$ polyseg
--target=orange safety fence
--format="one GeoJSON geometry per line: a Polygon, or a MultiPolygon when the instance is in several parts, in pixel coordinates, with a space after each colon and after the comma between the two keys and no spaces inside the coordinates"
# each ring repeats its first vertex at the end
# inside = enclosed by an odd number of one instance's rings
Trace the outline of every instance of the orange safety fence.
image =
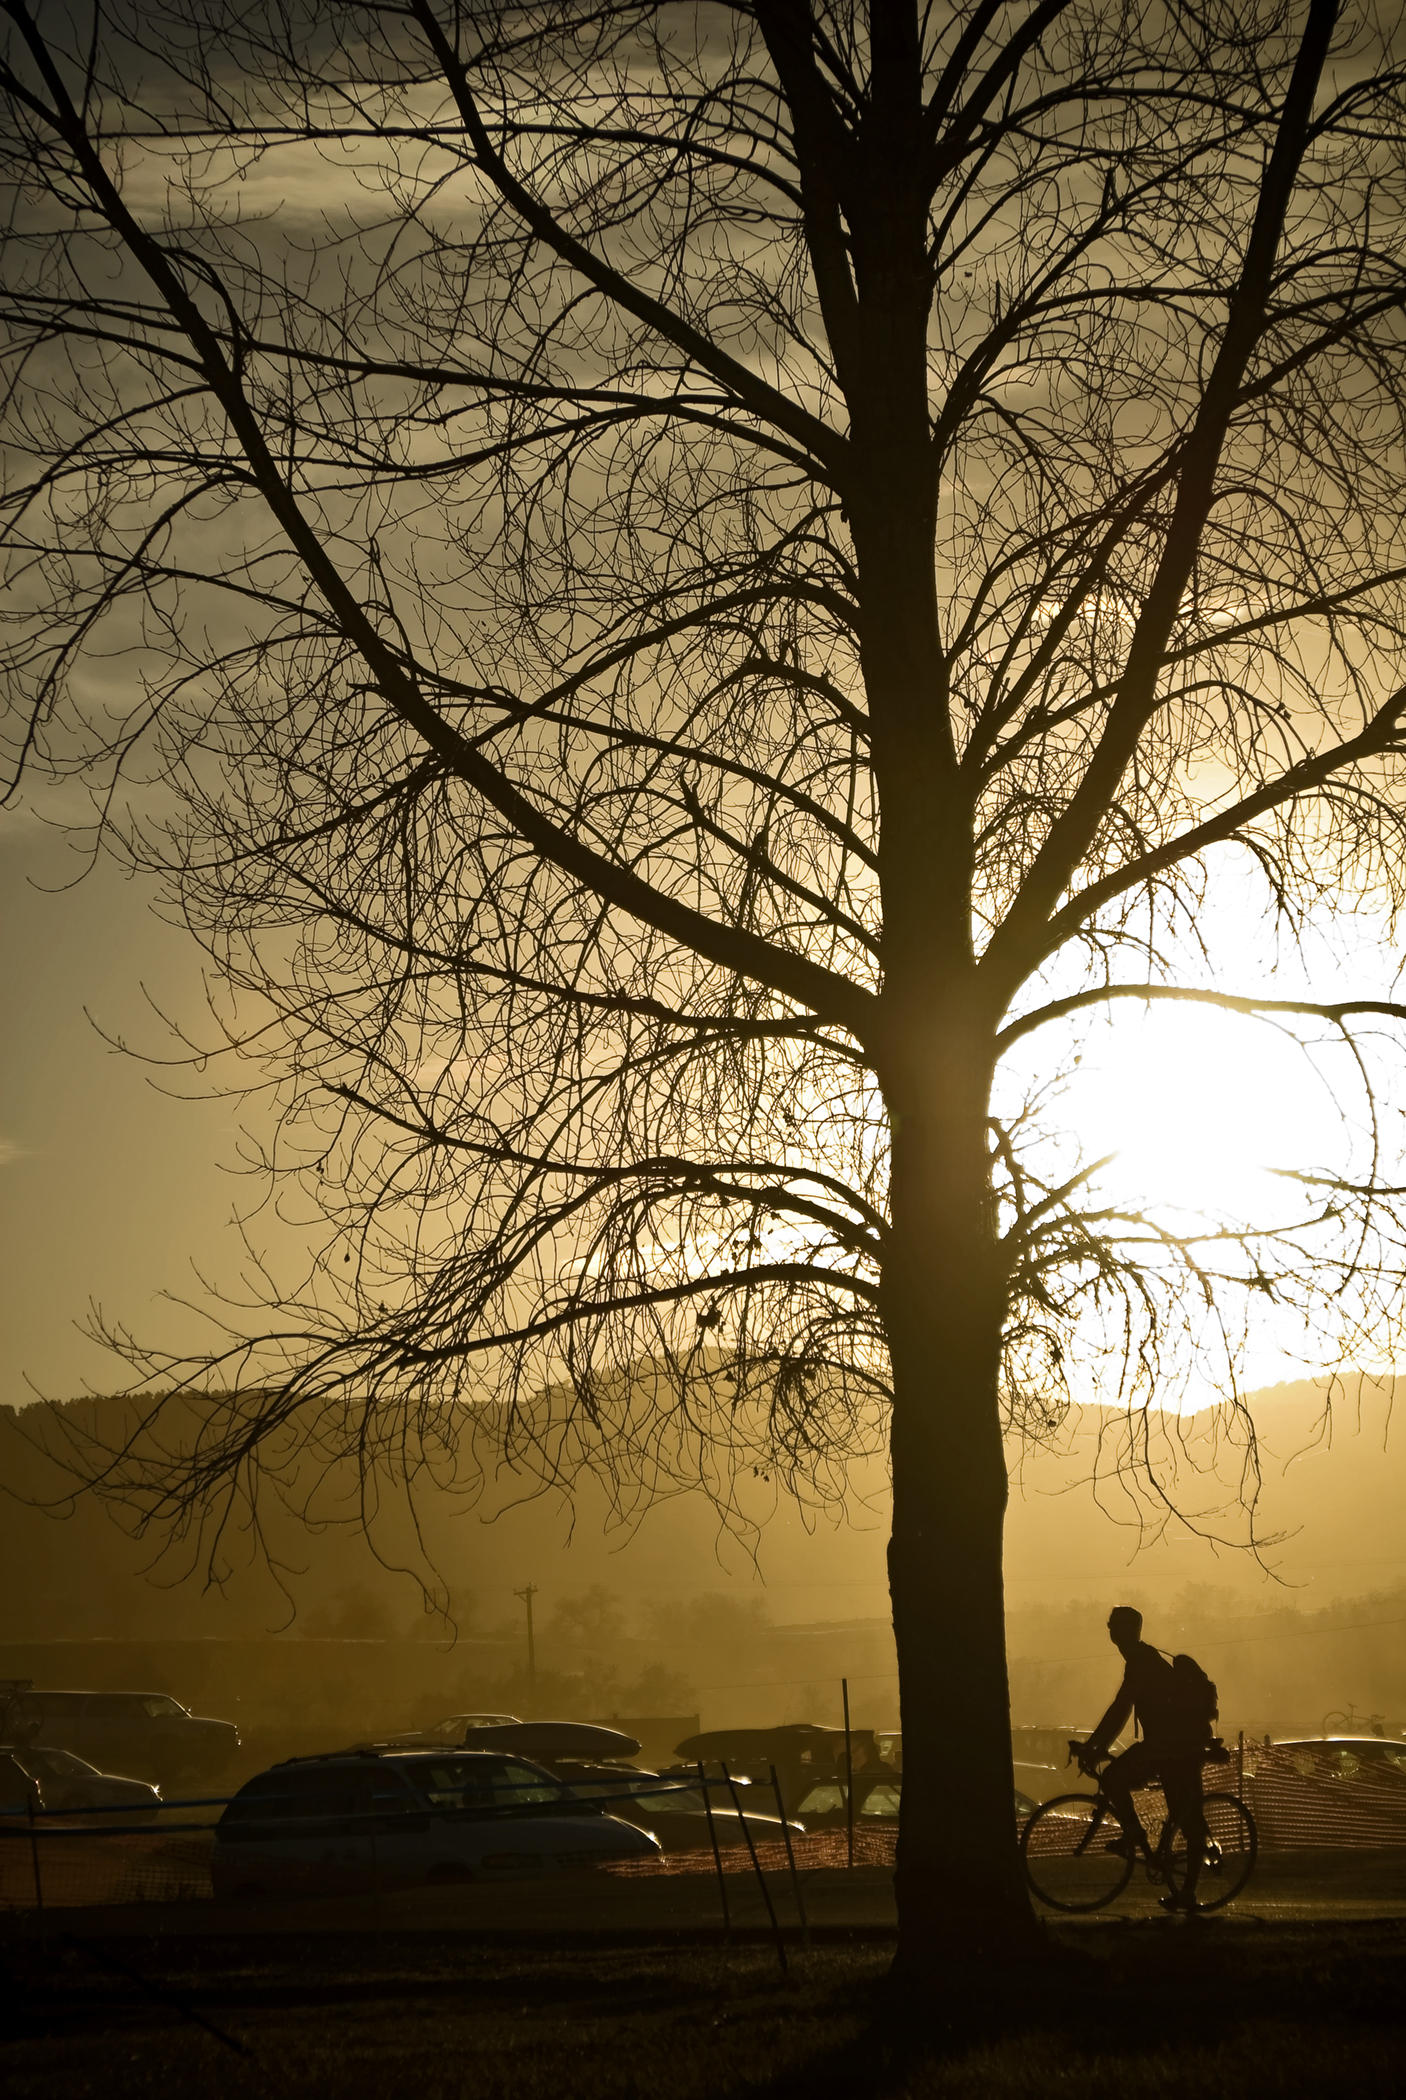
{"type": "Polygon", "coordinates": [[[27,1829],[7,1830],[0,1845],[0,1910],[24,1910],[210,1899],[211,1893],[210,1862],[214,1833],[100,1832],[46,1830],[41,1824],[32,1843],[27,1829]]]}
{"type": "MultiPolygon", "coordinates": [[[[1406,1775],[1393,1768],[1377,1768],[1363,1760],[1355,1770],[1337,1752],[1248,1745],[1245,1752],[1242,1797],[1255,1818],[1261,1850],[1389,1848],[1406,1844],[1406,1775]]],[[[1220,1787],[1239,1788],[1235,1757],[1227,1767],[1216,1768],[1226,1776],[1211,1782],[1220,1787]]]]}
{"type": "MultiPolygon", "coordinates": [[[[717,1862],[710,1848],[664,1853],[654,1858],[610,1862],[604,1870],[613,1877],[634,1878],[645,1876],[717,1873],[719,1864],[725,1874],[750,1874],[755,1870],[746,1846],[733,1844],[720,1848],[717,1862]]],[[[843,1829],[809,1833],[792,1839],[792,1851],[797,1872],[847,1867],[848,1861],[847,1835],[843,1829]]],[[[854,1834],[854,1865],[891,1867],[896,1859],[897,1829],[865,1829],[857,1825],[854,1834]]],[[[765,1872],[787,1873],[790,1864],[783,1841],[762,1839],[755,1842],[756,1864],[765,1872]]]]}
{"type": "MultiPolygon", "coordinates": [[[[164,1803],[162,1813],[183,1819],[172,1829],[145,1815],[139,1828],[62,1815],[0,1816],[0,1911],[212,1900],[213,1813],[222,1803],[164,1803]],[[196,1809],[212,1817],[203,1827],[190,1819],[196,1809]]],[[[1256,1746],[1245,1751],[1242,1786],[1237,1758],[1207,1769],[1207,1790],[1239,1790],[1255,1818],[1262,1850],[1346,1849],[1406,1847],[1406,1777],[1395,1771],[1351,1770],[1327,1753],[1256,1746]]],[[[715,1874],[719,1864],[708,1847],[646,1858],[602,1862],[600,1871],[614,1879],[715,1874]]],[[[792,1848],[798,1873],[845,1868],[848,1860],[847,1834],[842,1827],[795,1836],[792,1848]]],[[[855,1823],[853,1863],[864,1868],[893,1866],[897,1829],[855,1823]]],[[[790,1866],[783,1841],[757,1836],[756,1863],[768,1874],[785,1874],[790,1866]]],[[[753,1873],[752,1855],[742,1843],[721,1847],[720,1866],[727,1875],[753,1873]]],[[[1144,1824],[1155,1831],[1165,1810],[1160,1792],[1151,1791],[1137,1798],[1144,1824]]],[[[308,1896],[328,1893],[315,1867],[308,1870],[308,1896]]],[[[284,1894],[295,1895],[290,1878],[283,1874],[284,1894]]]]}

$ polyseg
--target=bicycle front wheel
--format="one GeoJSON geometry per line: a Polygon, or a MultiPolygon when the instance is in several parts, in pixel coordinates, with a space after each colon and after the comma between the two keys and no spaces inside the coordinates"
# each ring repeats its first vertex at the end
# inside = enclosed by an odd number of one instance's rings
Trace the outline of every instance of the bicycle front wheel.
{"type": "MultiPolygon", "coordinates": [[[[1203,1809],[1207,1833],[1202,1863],[1195,1890],[1197,1911],[1217,1910],[1238,1896],[1249,1880],[1257,1860],[1257,1831],[1252,1815],[1238,1797],[1229,1793],[1211,1793],[1205,1797],[1203,1809]]],[[[1189,1844],[1179,1824],[1171,1826],[1164,1848],[1165,1875],[1170,1889],[1180,1897],[1186,1886],[1189,1844]]]]}
{"type": "Polygon", "coordinates": [[[1070,1794],[1049,1800],[1027,1819],[1021,1837],[1021,1855],[1027,1880],[1038,1900],[1056,1910],[1077,1913],[1094,1911],[1113,1901],[1126,1886],[1133,1872],[1133,1860],[1108,1848],[1123,1837],[1119,1823],[1102,1797],[1070,1794]]]}

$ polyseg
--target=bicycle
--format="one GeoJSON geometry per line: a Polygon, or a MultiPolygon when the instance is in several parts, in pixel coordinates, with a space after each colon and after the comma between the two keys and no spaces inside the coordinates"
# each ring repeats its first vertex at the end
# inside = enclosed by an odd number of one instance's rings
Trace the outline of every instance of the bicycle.
{"type": "MultiPolygon", "coordinates": [[[[1021,1833],[1020,1850],[1026,1878],[1036,1897],[1050,1908],[1069,1913],[1089,1913],[1112,1903],[1127,1886],[1140,1858],[1150,1881],[1164,1882],[1172,1895],[1180,1897],[1186,1887],[1187,1841],[1177,1821],[1168,1814],[1153,1848],[1113,1849],[1124,1835],[1112,1804],[1101,1788],[1094,1794],[1065,1794],[1045,1802],[1029,1816],[1021,1833]]],[[[1206,1836],[1195,1894],[1196,1912],[1219,1910],[1241,1893],[1251,1877],[1257,1858],[1258,1840],[1254,1817],[1236,1793],[1215,1790],[1204,1796],[1206,1836]]],[[[1070,1761],[1097,1777],[1078,1755],[1084,1745],[1070,1739],[1070,1761]]]]}

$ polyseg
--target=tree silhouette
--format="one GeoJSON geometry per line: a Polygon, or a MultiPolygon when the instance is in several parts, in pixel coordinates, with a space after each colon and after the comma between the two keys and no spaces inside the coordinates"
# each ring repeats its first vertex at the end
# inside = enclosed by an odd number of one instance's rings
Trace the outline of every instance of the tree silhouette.
{"type": "Polygon", "coordinates": [[[324,1232],[301,1285],[263,1275],[206,1360],[178,1363],[114,1335],[147,1377],[218,1393],[193,1417],[159,1408],[96,1471],[154,1522],[233,1521],[294,1451],[431,1472],[472,1439],[546,1482],[596,1467],[629,1499],[700,1477],[726,1506],[742,1470],[835,1499],[850,1455],[890,1440],[894,1493],[890,1569],[908,1776],[898,1882],[905,1951],[1008,1946],[1032,1930],[1013,1845],[1001,1573],[1007,1437],[1058,1419],[1071,1351],[1110,1331],[1129,1408],[1146,1406],[1168,1325],[1241,1289],[1370,1311],[1397,1227],[1378,1157],[1310,1182],[1267,1223],[1174,1228],[1111,1202],[1045,1096],[1082,1010],[1176,995],[1339,1031],[1396,1007],[1240,999],[1214,952],[1197,986],[1173,966],[1218,858],[1249,857],[1282,921],[1400,880],[1403,596],[1403,77],[1371,11],[1269,0],[1145,10],[1105,1],[724,5],[164,0],[94,9],[3,0],[11,171],[9,644],[20,768],[83,774],[109,836],[148,869],[216,962],[226,1036],[280,1103],[268,1168],[307,1189],[324,1232]],[[1041,1029],[1052,1046],[1027,1097],[1007,1099],[1010,1052],[1041,1029]],[[960,1740],[968,1774],[960,1817],[937,1779],[960,1740]]]}
{"type": "Polygon", "coordinates": [[[589,1585],[585,1592],[558,1600],[554,1605],[548,1631],[565,1645],[578,1647],[587,1642],[617,1641],[625,1631],[625,1614],[618,1595],[602,1583],[589,1585]]]}

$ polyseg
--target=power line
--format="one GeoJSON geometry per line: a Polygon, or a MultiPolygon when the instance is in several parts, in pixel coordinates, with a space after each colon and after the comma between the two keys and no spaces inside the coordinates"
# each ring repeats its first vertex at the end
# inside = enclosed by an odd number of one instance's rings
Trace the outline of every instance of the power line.
{"type": "Polygon", "coordinates": [[[538,1586],[530,1582],[525,1588],[514,1590],[513,1596],[525,1602],[526,1610],[528,1664],[528,1676],[529,1684],[535,1687],[536,1679],[533,1600],[538,1593],[538,1586]]]}
{"type": "MultiPolygon", "coordinates": [[[[1214,1647],[1255,1644],[1286,1639],[1349,1633],[1357,1631],[1406,1625],[1406,1617],[1378,1621],[1320,1627],[1287,1629],[1276,1633],[1218,1639],[1197,1643],[1198,1647],[1214,1647]]],[[[792,1688],[797,1685],[817,1683],[814,1673],[789,1680],[749,1680],[731,1684],[702,1685],[694,1687],[696,1693],[738,1689],[754,1690],[792,1688]]],[[[1052,1664],[1106,1660],[1107,1649],[1079,1655],[1054,1658],[1015,1657],[1011,1660],[1052,1664]]],[[[897,1681],[898,1671],[873,1673],[850,1673],[850,1681],[897,1681]]]]}
{"type": "MultiPolygon", "coordinates": [[[[1342,1634],[1384,1627],[1406,1625],[1406,1618],[1394,1618],[1388,1620],[1341,1625],[1285,1629],[1278,1632],[1253,1636],[1230,1637],[1197,1642],[1198,1647],[1214,1647],[1255,1644],[1288,1639],[1342,1634]]],[[[1056,1658],[1022,1657],[1013,1660],[1058,1664],[1106,1659],[1107,1649],[1079,1655],[1056,1658]]]]}

